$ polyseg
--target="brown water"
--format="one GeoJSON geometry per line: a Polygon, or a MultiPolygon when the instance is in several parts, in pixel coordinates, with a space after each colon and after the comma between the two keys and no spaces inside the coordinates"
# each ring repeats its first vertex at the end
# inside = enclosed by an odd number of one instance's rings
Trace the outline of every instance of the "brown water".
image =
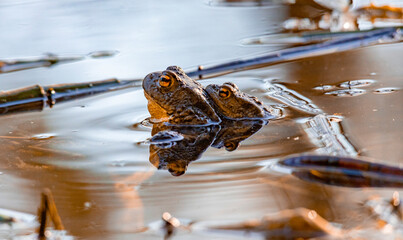
{"type": "MultiPolygon", "coordinates": [[[[323,218],[349,228],[364,225],[370,221],[370,215],[359,203],[376,194],[389,199],[396,190],[403,196],[402,189],[378,188],[352,188],[323,185],[305,182],[285,173],[277,172],[268,167],[272,162],[287,155],[307,152],[336,153],[369,157],[375,161],[395,166],[403,166],[403,106],[403,80],[403,43],[376,46],[231,74],[202,81],[203,85],[233,81],[243,91],[257,96],[267,104],[277,104],[284,108],[285,116],[270,123],[246,141],[234,152],[211,148],[197,161],[190,164],[185,175],[173,178],[167,171],[159,171],[148,162],[148,145],[139,143],[150,137],[151,129],[138,124],[149,116],[142,89],[127,89],[61,105],[39,112],[0,117],[0,207],[35,214],[39,203],[41,190],[46,186],[52,190],[63,221],[69,233],[79,239],[162,239],[162,233],[149,227],[160,220],[163,212],[169,212],[177,218],[200,222],[242,221],[291,208],[302,207],[316,210],[323,218]],[[307,127],[309,122],[331,118],[336,119],[333,133],[316,138],[317,130],[307,127]],[[357,94],[330,91],[350,88],[341,84],[355,80],[364,80],[355,87],[357,94]],[[291,92],[291,102],[273,93],[276,87],[291,92]],[[326,144],[326,137],[335,137],[341,142],[340,146],[326,144]],[[334,86],[331,90],[324,90],[326,85],[334,86]],[[396,91],[386,91],[382,88],[392,88],[396,91]]],[[[283,47],[274,45],[240,45],[241,40],[275,31],[288,14],[285,6],[264,4],[259,7],[238,7],[208,6],[202,1],[108,1],[101,3],[94,1],[4,1],[0,2],[1,58],[36,56],[49,52],[61,54],[81,54],[99,50],[116,50],[120,53],[112,58],[90,59],[48,68],[40,68],[0,75],[0,88],[6,90],[37,84],[43,85],[117,78],[141,78],[150,72],[164,69],[171,64],[187,68],[200,64],[217,63],[242,56],[249,56],[283,47]]],[[[233,239],[235,235],[181,231],[176,239],[233,239]]]]}

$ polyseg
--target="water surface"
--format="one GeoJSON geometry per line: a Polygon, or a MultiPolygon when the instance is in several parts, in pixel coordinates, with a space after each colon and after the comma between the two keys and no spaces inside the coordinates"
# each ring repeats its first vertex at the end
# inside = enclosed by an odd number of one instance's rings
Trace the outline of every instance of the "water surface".
{"type": "MultiPolygon", "coordinates": [[[[284,108],[284,116],[271,122],[250,138],[243,142],[237,151],[227,152],[222,149],[209,148],[201,159],[190,164],[185,175],[175,178],[165,170],[158,171],[149,161],[148,145],[141,143],[151,136],[151,128],[139,124],[149,116],[142,88],[132,88],[59,105],[43,111],[1,117],[0,136],[0,207],[35,214],[39,203],[41,190],[46,186],[52,190],[64,224],[69,233],[79,239],[162,239],[162,233],[146,228],[160,220],[163,212],[168,212],[177,218],[200,222],[242,221],[286,209],[303,207],[316,210],[321,216],[346,228],[361,226],[371,217],[359,204],[375,194],[389,199],[394,191],[403,192],[399,189],[337,187],[305,182],[287,174],[275,171],[269,167],[273,162],[288,155],[310,152],[366,156],[376,162],[403,167],[402,155],[403,115],[402,106],[403,92],[402,43],[370,47],[241,72],[201,81],[203,85],[233,81],[244,91],[268,103],[284,108]],[[334,119],[333,132],[327,135],[310,126],[334,119]],[[336,146],[325,142],[334,138],[341,143],[336,146]]],[[[117,50],[119,54],[109,58],[91,59],[44,68],[40,68],[0,75],[1,90],[7,90],[37,84],[45,85],[61,83],[82,82],[112,78],[141,78],[150,72],[164,69],[170,65],[179,65],[186,69],[202,64],[218,63],[242,56],[251,56],[283,47],[278,45],[241,45],[242,39],[274,32],[289,15],[286,6],[268,4],[258,7],[238,7],[210,6],[201,1],[108,1],[101,4],[95,1],[39,1],[4,1],[0,4],[1,58],[36,56],[50,52],[60,54],[83,54],[100,50],[117,50]]],[[[184,231],[179,233],[178,239],[230,239],[235,236],[184,231]]]]}

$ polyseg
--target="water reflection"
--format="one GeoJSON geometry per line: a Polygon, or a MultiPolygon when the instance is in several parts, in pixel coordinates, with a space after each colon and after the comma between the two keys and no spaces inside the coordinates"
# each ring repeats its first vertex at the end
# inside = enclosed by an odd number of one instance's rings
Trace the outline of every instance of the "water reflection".
{"type": "MultiPolygon", "coordinates": [[[[50,111],[1,117],[1,150],[3,159],[0,163],[1,207],[26,212],[34,212],[38,199],[34,199],[43,187],[52,187],[66,228],[77,238],[94,239],[152,239],[159,238],[155,232],[145,230],[150,223],[161,218],[162,212],[169,211],[174,217],[204,221],[216,221],[223,226],[229,218],[240,222],[254,218],[261,219],[263,215],[301,207],[313,210],[325,219],[347,228],[373,224],[372,214],[356,204],[374,194],[390,197],[392,189],[363,189],[339,187],[304,181],[291,175],[274,172],[264,166],[266,162],[292,154],[313,151],[346,154],[364,154],[392,165],[401,163],[402,112],[400,103],[402,98],[400,44],[364,48],[340,54],[307,58],[285,64],[251,70],[208,80],[212,83],[236,82],[241,90],[256,96],[267,104],[273,101],[285,108],[285,117],[262,128],[249,138],[233,153],[209,147],[199,161],[194,161],[182,178],[174,178],[164,171],[158,171],[149,163],[148,146],[133,144],[149,137],[151,129],[131,127],[148,116],[145,99],[140,89],[129,90],[56,106],[50,111]],[[348,79],[376,79],[367,89],[367,94],[349,98],[333,97],[311,89],[317,86],[337,86],[348,79]],[[262,80],[277,78],[271,87],[262,80]],[[387,93],[392,86],[391,94],[370,94],[369,92],[387,93]],[[271,90],[280,93],[270,95],[271,90]],[[288,96],[297,97],[295,102],[288,96]]],[[[40,83],[49,84],[105,79],[115,76],[119,78],[143,77],[146,73],[173,64],[192,66],[202,63],[217,63],[247,55],[256,56],[256,52],[273,51],[272,46],[239,46],[239,39],[262,34],[278,29],[284,17],[284,8],[205,8],[200,1],[182,1],[180,7],[172,1],[161,2],[143,1],[131,2],[111,1],[101,7],[96,1],[87,1],[83,4],[59,2],[34,1],[24,8],[15,4],[0,9],[5,20],[10,18],[16,21],[3,21],[1,39],[9,45],[2,55],[17,56],[33,55],[47,51],[62,52],[87,52],[97,49],[119,49],[122,55],[104,60],[81,61],[75,64],[66,64],[56,68],[40,68],[1,75],[2,90],[40,83]],[[47,10],[47,14],[31,14],[47,10]]],[[[382,231],[373,225],[363,229],[377,234],[364,235],[364,239],[380,239],[382,231]]],[[[179,239],[206,239],[204,233],[192,232],[181,235],[178,231],[179,239]]]]}
{"type": "Polygon", "coordinates": [[[260,6],[258,7],[267,6],[271,6],[275,4],[279,4],[286,3],[286,0],[207,0],[206,3],[207,4],[211,6],[216,6],[235,7],[252,7],[260,6]]]}
{"type": "Polygon", "coordinates": [[[16,59],[0,60],[0,74],[13,72],[36,68],[45,67],[50,67],[54,66],[58,64],[73,62],[83,60],[87,57],[93,58],[97,58],[110,57],[115,55],[119,52],[115,51],[107,51],[97,51],[91,52],[85,55],[83,54],[79,55],[65,56],[61,56],[51,53],[46,54],[42,57],[30,58],[20,59],[16,59]]]}
{"type": "Polygon", "coordinates": [[[328,239],[338,239],[345,236],[345,231],[333,225],[325,219],[320,216],[316,211],[303,208],[298,208],[296,209],[289,209],[273,214],[265,216],[260,220],[251,220],[241,223],[224,226],[214,226],[210,229],[222,231],[232,231],[250,233],[256,233],[265,237],[265,239],[312,239],[321,238],[328,239]]]}
{"type": "Polygon", "coordinates": [[[159,169],[166,169],[174,176],[179,176],[184,174],[190,162],[194,161],[200,158],[207,148],[211,146],[216,148],[220,148],[224,147],[227,151],[232,151],[236,150],[241,142],[254,134],[261,129],[263,125],[267,124],[267,121],[261,120],[244,120],[234,121],[226,120],[217,125],[195,127],[189,126],[170,126],[163,123],[153,125],[152,132],[153,137],[150,140],[150,154],[149,159],[152,164],[159,169]]]}
{"type": "Polygon", "coordinates": [[[359,225],[354,227],[348,226],[342,226],[338,223],[329,221],[321,216],[315,210],[303,208],[297,208],[289,209],[266,215],[260,219],[249,219],[243,222],[231,221],[227,221],[227,224],[212,222],[196,222],[182,221],[173,217],[168,213],[164,213],[163,218],[165,222],[164,230],[167,236],[180,231],[193,231],[217,232],[231,236],[231,239],[237,239],[237,236],[242,236],[255,237],[269,239],[335,239],[399,239],[403,231],[403,211],[398,191],[394,192],[392,198],[385,198],[375,195],[356,205],[361,205],[363,211],[370,211],[372,214],[373,223],[364,222],[359,225]],[[170,216],[169,221],[164,219],[164,215],[170,216]]]}
{"type": "Polygon", "coordinates": [[[58,239],[63,240],[72,240],[74,237],[69,236],[65,230],[57,208],[51,190],[46,188],[43,191],[41,195],[41,203],[38,209],[38,212],[36,217],[32,215],[15,211],[11,211],[6,209],[0,209],[0,239],[13,239],[17,235],[19,240],[24,235],[27,239],[50,240],[54,240],[58,239]],[[55,229],[48,229],[51,222],[55,229]]]}
{"type": "Polygon", "coordinates": [[[304,155],[289,158],[279,161],[279,165],[285,167],[293,169],[291,174],[305,181],[307,181],[338,186],[359,188],[366,187],[403,188],[403,169],[386,165],[353,158],[322,155],[304,155]]]}
{"type": "MultiPolygon", "coordinates": [[[[289,18],[285,20],[277,33],[273,33],[247,38],[241,41],[246,45],[289,44],[301,45],[317,43],[344,36],[351,35],[381,27],[392,26],[403,26],[403,9],[401,3],[396,2],[390,6],[384,2],[374,4],[361,1],[355,1],[341,0],[337,1],[319,0],[302,0],[290,1],[285,0],[281,1],[288,7],[289,18]]],[[[234,1],[242,3],[244,1],[234,1]]]]}
{"type": "Polygon", "coordinates": [[[402,8],[391,6],[384,3],[381,5],[370,4],[366,5],[353,4],[353,1],[344,0],[336,1],[320,0],[306,1],[300,0],[290,5],[291,18],[287,20],[283,23],[284,30],[289,31],[303,31],[322,30],[334,32],[340,32],[361,30],[370,29],[379,26],[379,22],[391,25],[398,24],[402,25],[403,24],[402,20],[403,12],[402,8]],[[301,8],[306,10],[301,12],[301,8]]]}
{"type": "Polygon", "coordinates": [[[200,158],[202,153],[211,145],[219,128],[218,126],[196,127],[188,127],[168,128],[168,131],[164,124],[157,125],[159,126],[153,125],[153,133],[155,134],[151,140],[150,151],[150,155],[149,159],[152,164],[159,169],[166,169],[174,176],[179,176],[185,173],[187,167],[190,162],[200,158]],[[182,139],[178,140],[173,137],[171,131],[175,131],[176,135],[182,136],[182,139]],[[166,140],[162,142],[159,140],[163,138],[173,138],[167,144],[166,140]]]}
{"type": "Polygon", "coordinates": [[[403,234],[403,205],[399,194],[396,190],[393,194],[391,199],[385,199],[381,197],[376,195],[371,197],[363,203],[364,207],[365,207],[373,213],[378,222],[378,229],[382,230],[387,231],[395,230],[397,235],[403,234]]]}

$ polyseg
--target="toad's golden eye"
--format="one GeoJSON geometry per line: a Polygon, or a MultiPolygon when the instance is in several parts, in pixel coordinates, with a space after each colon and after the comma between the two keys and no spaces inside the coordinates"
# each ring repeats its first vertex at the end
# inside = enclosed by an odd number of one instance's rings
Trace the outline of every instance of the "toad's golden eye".
{"type": "Polygon", "coordinates": [[[172,85],[173,81],[172,77],[168,75],[162,75],[159,79],[159,85],[162,87],[170,87],[172,85]]]}
{"type": "Polygon", "coordinates": [[[237,149],[238,145],[237,143],[231,142],[226,142],[224,145],[225,149],[228,151],[233,151],[237,149]]]}
{"type": "Polygon", "coordinates": [[[231,91],[227,88],[224,87],[220,88],[218,93],[221,98],[226,99],[226,98],[230,97],[231,93],[231,91]]]}

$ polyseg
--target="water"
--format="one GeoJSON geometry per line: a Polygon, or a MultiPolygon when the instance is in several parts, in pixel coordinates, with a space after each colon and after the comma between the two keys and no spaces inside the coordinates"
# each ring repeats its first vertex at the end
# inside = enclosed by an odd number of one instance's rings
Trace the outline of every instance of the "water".
{"type": "MultiPolygon", "coordinates": [[[[180,177],[174,177],[165,170],[158,171],[149,161],[149,146],[143,143],[150,137],[151,128],[140,123],[149,116],[142,88],[133,88],[54,106],[43,111],[1,117],[0,136],[0,208],[35,214],[40,201],[40,193],[45,186],[51,189],[64,224],[69,233],[79,239],[162,239],[163,234],[155,226],[165,211],[184,221],[211,222],[244,221],[291,208],[303,207],[314,210],[326,220],[339,224],[348,229],[370,222],[370,214],[359,204],[375,194],[389,199],[396,190],[403,195],[401,189],[373,188],[355,189],[304,182],[288,174],[273,170],[270,166],[273,162],[288,155],[309,152],[336,152],[340,154],[365,156],[376,162],[402,167],[403,100],[402,63],[402,43],[370,47],[241,72],[201,81],[203,85],[233,81],[243,91],[256,96],[265,102],[283,108],[284,116],[271,122],[241,144],[237,151],[227,152],[222,149],[209,148],[202,158],[190,164],[186,173],[180,177]]],[[[275,31],[288,16],[288,7],[264,3],[261,7],[240,7],[210,6],[201,1],[108,1],[101,4],[95,1],[39,1],[1,1],[0,6],[0,27],[2,31],[0,53],[2,58],[39,56],[44,53],[71,54],[85,54],[96,51],[119,51],[116,56],[92,59],[0,75],[1,90],[7,90],[37,84],[45,85],[61,83],[83,82],[116,77],[120,79],[141,78],[150,72],[164,69],[171,64],[188,68],[203,64],[213,64],[243,56],[251,56],[283,47],[278,45],[243,45],[241,40],[275,31]]],[[[231,239],[235,236],[201,231],[179,231],[178,239],[231,239]]],[[[372,225],[369,229],[380,234],[372,225]]]]}

